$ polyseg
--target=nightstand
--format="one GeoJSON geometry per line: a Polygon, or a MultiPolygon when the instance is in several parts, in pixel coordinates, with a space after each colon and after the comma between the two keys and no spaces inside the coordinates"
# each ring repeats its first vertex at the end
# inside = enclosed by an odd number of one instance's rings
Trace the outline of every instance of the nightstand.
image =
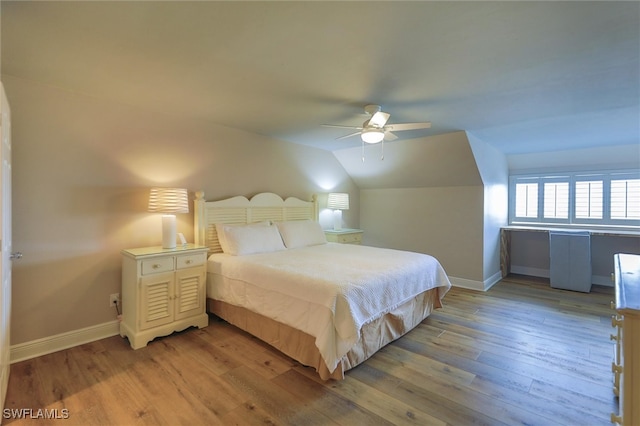
{"type": "Polygon", "coordinates": [[[205,310],[206,286],[206,267],[207,247],[190,244],[174,249],[164,249],[160,247],[134,248],[122,251],[122,321],[120,325],[120,335],[128,338],[133,350],[146,346],[148,342],[159,336],[165,336],[175,331],[183,330],[191,326],[204,327],[208,326],[208,316],[205,310]]]}
{"type": "Polygon", "coordinates": [[[362,243],[363,230],[357,229],[349,229],[345,228],[340,230],[324,230],[328,242],[333,242],[345,244],[356,244],[358,245],[362,243]]]}

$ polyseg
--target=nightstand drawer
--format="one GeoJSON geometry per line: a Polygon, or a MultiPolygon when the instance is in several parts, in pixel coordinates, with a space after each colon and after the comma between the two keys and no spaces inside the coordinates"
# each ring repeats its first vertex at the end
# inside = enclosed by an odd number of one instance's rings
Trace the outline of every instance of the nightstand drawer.
{"type": "Polygon", "coordinates": [[[203,254],[193,254],[195,255],[181,256],[176,257],[176,269],[182,269],[189,268],[197,266],[204,264],[206,256],[203,254]]]}
{"type": "Polygon", "coordinates": [[[145,275],[158,273],[172,271],[174,270],[174,257],[158,257],[158,258],[143,260],[141,261],[142,271],[142,275],[145,275]]]}
{"type": "Polygon", "coordinates": [[[330,242],[345,244],[361,244],[362,242],[363,231],[359,229],[344,229],[340,230],[325,230],[325,233],[327,241],[330,242]]]}
{"type": "Polygon", "coordinates": [[[355,233],[351,234],[339,235],[337,237],[337,242],[346,244],[351,243],[360,243],[362,239],[362,234],[360,233],[355,233]]]}

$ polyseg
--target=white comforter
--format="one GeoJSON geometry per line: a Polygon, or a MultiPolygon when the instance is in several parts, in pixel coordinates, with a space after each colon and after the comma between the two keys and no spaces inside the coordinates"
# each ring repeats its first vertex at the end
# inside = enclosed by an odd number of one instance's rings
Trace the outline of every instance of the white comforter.
{"type": "Polygon", "coordinates": [[[439,296],[443,297],[452,285],[439,262],[431,256],[412,252],[353,245],[328,243],[314,246],[268,253],[240,256],[213,254],[209,260],[208,297],[246,308],[303,331],[315,337],[315,342],[329,370],[334,371],[340,360],[359,339],[360,330],[363,325],[392,310],[420,293],[435,287],[440,287],[439,296]]]}

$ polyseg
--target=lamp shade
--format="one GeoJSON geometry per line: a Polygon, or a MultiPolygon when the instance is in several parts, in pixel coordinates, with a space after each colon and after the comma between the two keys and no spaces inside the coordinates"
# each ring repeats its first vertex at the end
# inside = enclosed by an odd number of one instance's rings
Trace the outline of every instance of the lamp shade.
{"type": "Polygon", "coordinates": [[[189,213],[188,193],[186,189],[180,188],[152,188],[150,191],[148,210],[151,212],[172,213],[189,213]]]}
{"type": "Polygon", "coordinates": [[[349,210],[349,193],[329,193],[327,207],[334,210],[349,210]]]}
{"type": "Polygon", "coordinates": [[[381,129],[364,129],[361,134],[361,138],[364,142],[372,144],[381,142],[384,138],[384,131],[381,129]]]}

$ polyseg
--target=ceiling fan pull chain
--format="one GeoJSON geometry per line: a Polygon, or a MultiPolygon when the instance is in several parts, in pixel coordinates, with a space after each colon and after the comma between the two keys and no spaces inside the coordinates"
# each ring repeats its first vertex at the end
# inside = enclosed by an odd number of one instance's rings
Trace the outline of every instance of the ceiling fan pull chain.
{"type": "Polygon", "coordinates": [[[384,159],[384,138],[381,142],[381,161],[385,160],[384,159]]]}
{"type": "Polygon", "coordinates": [[[362,141],[362,161],[364,164],[365,160],[364,148],[365,144],[364,141],[362,141]]]}

